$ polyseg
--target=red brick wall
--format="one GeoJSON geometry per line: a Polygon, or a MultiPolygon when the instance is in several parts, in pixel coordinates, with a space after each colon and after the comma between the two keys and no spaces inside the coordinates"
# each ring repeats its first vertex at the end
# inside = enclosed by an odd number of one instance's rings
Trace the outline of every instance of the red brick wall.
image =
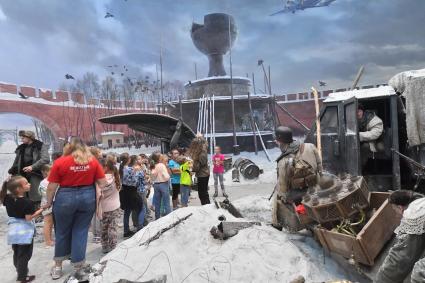
{"type": "Polygon", "coordinates": [[[68,92],[59,90],[55,92],[56,96],[56,100],[62,102],[70,101],[69,100],[68,92]]]}
{"type": "Polygon", "coordinates": [[[110,105],[111,101],[103,99],[100,100],[101,105],[102,103],[104,107],[106,107],[110,105]]]}
{"type": "Polygon", "coordinates": [[[0,92],[10,93],[13,94],[17,94],[17,86],[12,84],[8,84],[0,83],[0,92]]]}
{"type": "Polygon", "coordinates": [[[122,101],[112,101],[112,103],[113,107],[120,108],[124,107],[123,106],[123,105],[122,101]]]}
{"type": "Polygon", "coordinates": [[[21,86],[20,88],[20,92],[26,96],[31,97],[36,97],[36,89],[31,87],[25,87],[21,86]]]}
{"type": "Polygon", "coordinates": [[[322,97],[324,98],[329,96],[330,93],[333,93],[333,90],[325,90],[327,91],[323,91],[322,97]]]}
{"type": "Polygon", "coordinates": [[[54,101],[53,96],[53,94],[51,90],[44,90],[44,91],[40,89],[39,90],[39,97],[46,100],[50,101],[54,101]]]}
{"type": "Polygon", "coordinates": [[[96,99],[90,98],[92,99],[87,99],[87,104],[92,105],[98,105],[100,101],[98,100],[100,99],[96,99]]]}
{"type": "Polygon", "coordinates": [[[286,97],[288,101],[291,100],[296,100],[297,98],[297,94],[287,94],[286,97]]]}
{"type": "Polygon", "coordinates": [[[84,95],[81,93],[77,93],[73,92],[72,94],[71,92],[71,100],[75,102],[80,104],[84,104],[84,95]]]}
{"type": "Polygon", "coordinates": [[[299,93],[299,99],[309,99],[309,93],[299,93]]]}

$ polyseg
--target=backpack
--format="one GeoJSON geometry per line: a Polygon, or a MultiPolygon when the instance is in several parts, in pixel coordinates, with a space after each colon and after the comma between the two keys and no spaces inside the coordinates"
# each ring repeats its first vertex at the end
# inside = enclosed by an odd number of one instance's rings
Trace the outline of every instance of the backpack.
{"type": "Polygon", "coordinates": [[[302,145],[301,143],[299,150],[293,159],[293,169],[294,167],[293,175],[293,179],[303,179],[310,176],[315,177],[317,174],[313,168],[311,164],[302,159],[302,155],[304,152],[305,146],[304,142],[302,145]]]}

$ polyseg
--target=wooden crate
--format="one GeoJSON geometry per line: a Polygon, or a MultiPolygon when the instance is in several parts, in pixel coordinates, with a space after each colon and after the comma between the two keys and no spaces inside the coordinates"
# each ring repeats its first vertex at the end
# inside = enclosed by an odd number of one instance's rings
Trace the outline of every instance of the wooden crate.
{"type": "Polygon", "coordinates": [[[322,246],[331,252],[339,254],[348,259],[353,255],[356,262],[371,266],[374,265],[374,261],[384,246],[391,238],[395,229],[400,223],[402,215],[389,204],[387,199],[390,193],[372,192],[370,196],[370,209],[375,209],[377,210],[356,237],[327,230],[327,229],[316,227],[314,231],[322,246]]]}

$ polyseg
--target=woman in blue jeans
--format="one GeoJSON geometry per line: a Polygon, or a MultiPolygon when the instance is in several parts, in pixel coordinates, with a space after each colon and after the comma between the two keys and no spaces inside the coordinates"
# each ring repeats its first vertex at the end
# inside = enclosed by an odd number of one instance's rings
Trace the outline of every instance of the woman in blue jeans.
{"type": "Polygon", "coordinates": [[[158,219],[161,217],[161,202],[164,207],[165,213],[165,216],[171,212],[170,203],[170,175],[168,170],[166,166],[166,160],[161,159],[161,154],[158,152],[156,152],[151,155],[151,174],[154,190],[153,202],[155,209],[155,218],[158,219]]]}
{"type": "Polygon", "coordinates": [[[145,212],[143,208],[143,200],[137,191],[137,186],[138,188],[140,182],[144,182],[144,174],[140,166],[136,166],[137,156],[135,155],[131,155],[128,160],[124,156],[120,167],[120,174],[122,174],[122,189],[120,192],[120,197],[121,207],[124,211],[124,238],[130,237],[135,233],[130,230],[129,223],[130,216],[133,210],[138,213],[137,222],[137,229],[139,230],[143,227],[145,212]]]}
{"type": "Polygon", "coordinates": [[[51,271],[52,279],[58,279],[63,276],[62,269],[62,261],[70,259],[74,267],[74,272],[79,273],[85,266],[85,260],[88,232],[91,220],[96,210],[96,195],[95,184],[102,188],[106,185],[105,177],[102,166],[99,163],[91,154],[88,147],[78,138],[72,138],[71,142],[65,146],[63,156],[56,160],[53,165],[50,174],[48,178],[49,184],[47,188],[47,203],[43,208],[47,208],[53,205],[53,212],[55,223],[55,256],[54,254],[55,265],[51,271]]]}

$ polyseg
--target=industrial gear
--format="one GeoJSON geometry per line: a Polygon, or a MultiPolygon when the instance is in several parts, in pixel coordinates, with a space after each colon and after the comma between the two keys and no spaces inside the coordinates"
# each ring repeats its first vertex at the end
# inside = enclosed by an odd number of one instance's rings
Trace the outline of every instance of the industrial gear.
{"type": "Polygon", "coordinates": [[[275,135],[275,139],[278,141],[282,143],[289,144],[293,142],[293,134],[291,129],[287,127],[282,126],[278,126],[280,127],[276,128],[275,135]]]}

